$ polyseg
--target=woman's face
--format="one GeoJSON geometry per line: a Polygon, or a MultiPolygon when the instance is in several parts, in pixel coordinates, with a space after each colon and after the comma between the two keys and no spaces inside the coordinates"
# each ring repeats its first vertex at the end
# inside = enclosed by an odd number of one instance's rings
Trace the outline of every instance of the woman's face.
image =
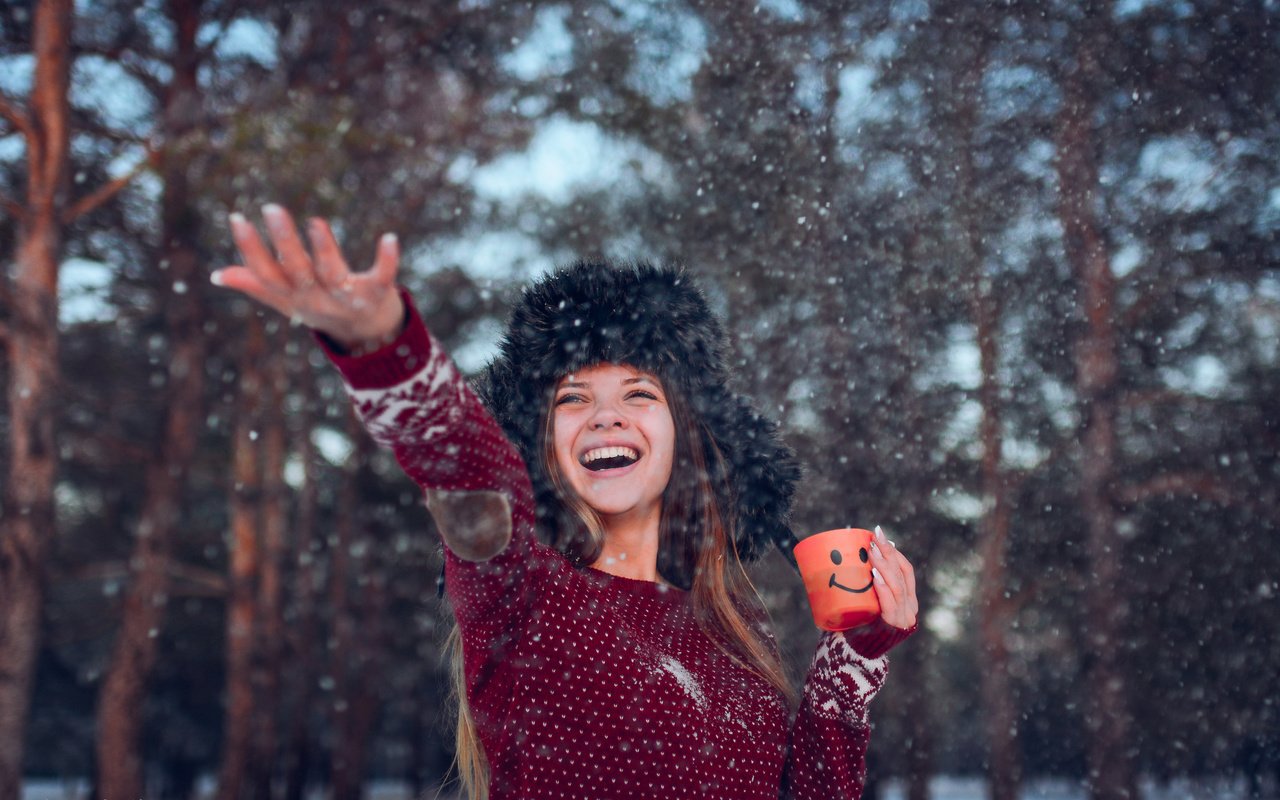
{"type": "Polygon", "coordinates": [[[660,513],[662,495],[670,478],[675,447],[675,429],[663,386],[656,377],[626,365],[600,364],[566,376],[558,383],[553,401],[553,447],[558,468],[574,492],[603,518],[660,513]]]}

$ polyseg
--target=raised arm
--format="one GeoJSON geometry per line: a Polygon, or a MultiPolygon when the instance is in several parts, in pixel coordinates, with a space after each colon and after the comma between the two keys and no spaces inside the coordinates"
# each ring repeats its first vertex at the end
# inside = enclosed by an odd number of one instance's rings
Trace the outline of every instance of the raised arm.
{"type": "Polygon", "coordinates": [[[506,550],[518,521],[532,520],[529,481],[522,461],[460,377],[448,356],[426,330],[407,293],[395,283],[399,257],[397,239],[389,234],[381,238],[373,268],[360,274],[350,271],[327,222],[313,218],[308,224],[309,254],[289,213],[278,206],[266,206],[263,215],[274,253],[242,215],[230,215],[231,231],[245,263],[214,272],[212,282],[238,291],[311,328],[344,377],[357,412],[373,438],[393,450],[408,474],[422,486],[444,541],[452,554],[467,562],[485,562],[506,550]]]}

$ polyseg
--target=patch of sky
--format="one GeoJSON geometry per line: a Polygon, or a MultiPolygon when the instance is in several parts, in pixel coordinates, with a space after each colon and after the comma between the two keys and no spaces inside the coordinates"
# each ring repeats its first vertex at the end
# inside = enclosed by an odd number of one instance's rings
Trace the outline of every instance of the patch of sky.
{"type": "Polygon", "coordinates": [[[1112,255],[1111,264],[1113,273],[1118,277],[1124,277],[1144,262],[1144,250],[1138,242],[1131,241],[1120,245],[1112,255]]]}
{"type": "Polygon", "coordinates": [[[873,102],[875,96],[873,86],[877,76],[877,71],[869,65],[858,64],[849,66],[841,70],[838,78],[839,92],[835,113],[837,124],[840,129],[849,131],[856,130],[863,122],[885,118],[889,117],[888,104],[877,104],[873,102]]]}
{"type": "Polygon", "coordinates": [[[812,113],[822,113],[825,105],[825,94],[826,90],[824,68],[819,57],[811,61],[803,62],[795,65],[796,80],[794,85],[793,96],[799,107],[812,113]]]}
{"type": "Polygon", "coordinates": [[[765,13],[786,21],[798,21],[804,18],[804,8],[794,0],[757,0],[753,7],[755,13],[765,13]]]}
{"type": "Polygon", "coordinates": [[[72,104],[77,107],[95,110],[101,117],[104,124],[114,129],[140,130],[154,118],[154,99],[146,89],[118,64],[106,59],[95,56],[84,56],[76,60],[73,67],[70,97],[72,104]]]}
{"type": "Polygon", "coordinates": [[[25,157],[26,150],[25,139],[21,134],[16,132],[6,136],[0,136],[0,162],[12,162],[17,161],[25,157]]]}
{"type": "Polygon", "coordinates": [[[886,31],[864,41],[860,49],[861,56],[871,63],[877,63],[890,60],[900,51],[901,41],[894,31],[886,31]]]}
{"type": "Polygon", "coordinates": [[[907,191],[915,189],[911,171],[905,157],[898,154],[889,154],[867,165],[865,172],[865,185],[869,188],[881,191],[888,189],[896,189],[900,197],[904,196],[907,191]]]}
{"type": "Polygon", "coordinates": [[[816,430],[820,421],[813,406],[815,398],[815,390],[812,380],[805,378],[801,378],[792,383],[788,391],[787,399],[791,404],[790,412],[787,417],[788,427],[798,430],[816,430]]]}
{"type": "Polygon", "coordinates": [[[538,11],[527,37],[518,43],[514,50],[501,59],[501,66],[519,79],[527,81],[566,74],[572,66],[573,40],[565,21],[572,11],[566,6],[557,5],[543,8],[538,11]]]}
{"type": "Polygon", "coordinates": [[[1160,8],[1162,12],[1171,13],[1181,18],[1187,18],[1194,10],[1192,3],[1166,0],[1119,0],[1113,7],[1113,14],[1118,19],[1122,19],[1140,14],[1149,8],[1156,7],[1160,8]]]}
{"type": "Polygon", "coordinates": [[[58,306],[59,327],[65,329],[76,324],[111,320],[116,316],[105,300],[112,280],[113,270],[108,264],[79,258],[70,258],[61,264],[58,275],[59,308],[58,306]]]}
{"type": "Polygon", "coordinates": [[[502,321],[492,318],[485,318],[468,327],[465,341],[459,346],[454,347],[451,354],[455,363],[464,374],[475,374],[498,354],[498,345],[505,328],[502,321]]]}
{"type": "Polygon", "coordinates": [[[1058,429],[1063,432],[1076,430],[1080,422],[1074,406],[1074,394],[1064,385],[1059,381],[1053,378],[1042,378],[1039,382],[1037,387],[1041,396],[1042,406],[1048,410],[1050,418],[1058,429]]]}
{"type": "Polygon", "coordinates": [[[1267,195],[1267,202],[1262,205],[1253,223],[1255,234],[1264,235],[1273,234],[1280,226],[1280,187],[1274,187],[1267,195]]]}
{"type": "Polygon", "coordinates": [[[503,285],[514,282],[523,282],[554,268],[555,262],[541,242],[533,237],[512,229],[465,232],[457,237],[431,241],[429,247],[407,253],[406,261],[415,273],[426,275],[455,265],[473,279],[503,285]]]}
{"type": "Polygon", "coordinates": [[[665,185],[675,184],[668,167],[659,156],[637,143],[606,136],[597,125],[574,121],[562,115],[557,115],[541,125],[525,151],[504,156],[472,171],[472,182],[479,200],[509,202],[523,195],[538,195],[554,203],[566,203],[581,188],[588,186],[605,186],[629,179],[665,185]]]}
{"type": "Polygon", "coordinates": [[[29,94],[33,83],[35,59],[32,55],[25,54],[0,57],[0,89],[10,96],[25,96],[29,94]]]}
{"type": "Polygon", "coordinates": [[[295,452],[290,454],[285,463],[283,471],[283,477],[286,483],[293,489],[300,489],[305,483],[306,476],[304,463],[300,454],[295,452]]]}
{"type": "Polygon", "coordinates": [[[964,622],[972,603],[981,565],[979,557],[974,553],[966,557],[930,573],[936,593],[924,616],[924,624],[939,638],[945,641],[956,641],[966,629],[964,622]]]}
{"type": "Polygon", "coordinates": [[[1215,194],[1211,185],[1219,171],[1213,163],[1217,154],[1212,144],[1204,139],[1189,137],[1167,137],[1154,139],[1144,147],[1138,161],[1139,181],[1148,186],[1148,195],[1155,197],[1163,196],[1165,207],[1182,211],[1204,210],[1215,202],[1215,194]]]}
{"type": "Polygon", "coordinates": [[[977,389],[981,381],[980,354],[974,329],[970,326],[958,326],[952,326],[948,337],[949,341],[944,351],[943,362],[945,373],[951,382],[963,389],[972,391],[977,389]]]}
{"type": "Polygon", "coordinates": [[[628,85],[662,105],[688,101],[692,96],[692,81],[706,57],[707,37],[706,29],[698,17],[670,4],[653,0],[614,0],[613,6],[636,36],[635,45],[636,59],[627,77],[628,85]]]}
{"type": "Polygon", "coordinates": [[[1219,358],[1209,355],[1202,355],[1190,360],[1185,366],[1164,368],[1160,370],[1162,380],[1171,388],[1177,391],[1213,398],[1222,397],[1230,386],[1230,376],[1226,367],[1219,358]]]}
{"type": "Polygon", "coordinates": [[[941,443],[947,452],[958,452],[968,458],[978,459],[981,455],[980,445],[977,440],[979,426],[982,416],[982,406],[975,400],[966,400],[957,406],[950,419],[946,421],[940,434],[941,443]]]}
{"type": "Polygon", "coordinates": [[[338,431],[328,427],[318,426],[312,430],[311,440],[316,449],[327,461],[336,466],[344,465],[354,450],[354,445],[350,438],[338,431]]]}
{"type": "Polygon", "coordinates": [[[1046,103],[1055,96],[1054,85],[1043,72],[1027,66],[1018,65],[988,69],[984,76],[982,92],[984,96],[982,107],[984,116],[993,121],[1000,121],[1027,114],[1029,110],[1045,107],[1046,103]]]}
{"type": "Polygon", "coordinates": [[[1275,364],[1280,357],[1280,302],[1273,293],[1269,298],[1260,286],[1258,293],[1245,304],[1246,321],[1256,358],[1263,364],[1275,364]]]}
{"type": "Polygon", "coordinates": [[[924,20],[930,16],[930,3],[926,0],[901,0],[890,5],[891,20],[898,24],[907,24],[924,20]]]}
{"type": "Polygon", "coordinates": [[[200,44],[204,46],[216,41],[215,53],[219,59],[248,59],[268,68],[273,68],[278,62],[277,40],[270,27],[256,20],[246,19],[235,19],[226,26],[210,24],[203,27],[199,34],[200,44]]]}

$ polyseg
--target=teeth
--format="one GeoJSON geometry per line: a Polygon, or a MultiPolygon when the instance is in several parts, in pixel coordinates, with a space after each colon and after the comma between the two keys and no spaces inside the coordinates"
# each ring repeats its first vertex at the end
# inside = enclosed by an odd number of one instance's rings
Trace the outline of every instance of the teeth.
{"type": "Polygon", "coordinates": [[[584,465],[600,459],[624,457],[634,460],[638,459],[638,453],[633,449],[628,447],[615,446],[598,448],[589,451],[582,456],[581,461],[584,465]]]}

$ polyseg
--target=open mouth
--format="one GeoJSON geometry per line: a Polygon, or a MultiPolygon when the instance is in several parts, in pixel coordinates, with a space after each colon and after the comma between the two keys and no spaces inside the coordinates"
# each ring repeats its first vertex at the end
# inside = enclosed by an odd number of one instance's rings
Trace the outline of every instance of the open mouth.
{"type": "Polygon", "coordinates": [[[587,469],[596,472],[626,467],[637,462],[640,457],[639,453],[632,448],[623,446],[610,446],[592,449],[583,454],[578,461],[587,469]]]}

